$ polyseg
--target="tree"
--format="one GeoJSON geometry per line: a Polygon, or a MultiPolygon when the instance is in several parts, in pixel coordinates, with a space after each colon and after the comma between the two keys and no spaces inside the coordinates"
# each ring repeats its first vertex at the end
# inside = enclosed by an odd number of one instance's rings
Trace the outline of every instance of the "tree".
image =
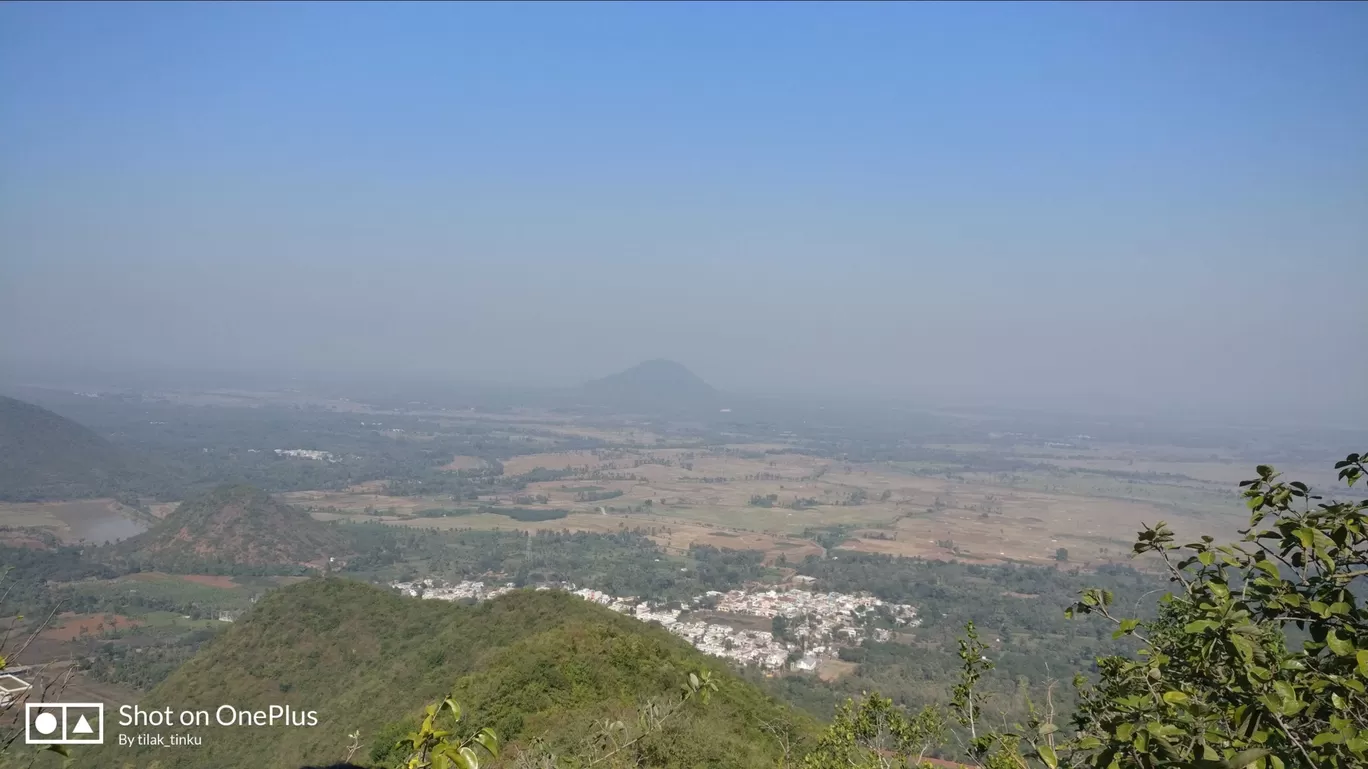
{"type": "Polygon", "coordinates": [[[453,727],[461,721],[461,709],[454,699],[448,697],[440,702],[427,706],[424,718],[417,730],[398,742],[398,747],[410,752],[404,769],[479,769],[481,753],[495,759],[498,754],[498,739],[490,729],[484,728],[465,738],[458,738],[452,730],[440,728],[443,714],[449,714],[453,727]]]}
{"type": "Polygon", "coordinates": [[[815,749],[803,758],[802,769],[884,769],[890,767],[923,767],[926,753],[944,743],[947,735],[946,724],[941,710],[933,706],[928,706],[912,717],[908,717],[888,699],[874,693],[863,698],[858,707],[849,699],[839,708],[831,725],[820,738],[815,749]]]}
{"type": "Polygon", "coordinates": [[[642,703],[639,707],[635,723],[609,719],[599,722],[573,755],[557,755],[541,740],[534,740],[529,749],[519,754],[515,766],[519,769],[591,769],[595,767],[621,769],[642,766],[636,754],[636,747],[648,736],[661,732],[669,722],[678,717],[689,703],[696,700],[705,705],[719,688],[710,671],[703,671],[690,674],[680,686],[681,694],[673,698],[657,698],[642,703]]]}
{"type": "Polygon", "coordinates": [[[1059,562],[1067,562],[1069,556],[1067,548],[1059,547],[1055,553],[1055,560],[1059,562]]]}
{"type": "MultiPolygon", "coordinates": [[[[1261,465],[1256,478],[1240,484],[1252,517],[1239,542],[1216,546],[1209,535],[1186,545],[1174,544],[1174,533],[1162,522],[1141,531],[1134,553],[1159,555],[1177,589],[1162,599],[1158,617],[1150,622],[1115,617],[1106,591],[1087,591],[1071,612],[1099,614],[1118,624],[1117,636],[1132,635],[1143,644],[1137,659],[1115,657],[1099,660],[1101,679],[1095,686],[1081,686],[1071,764],[1094,767],[1220,766],[1239,767],[1348,767],[1368,764],[1368,616],[1357,597],[1368,578],[1368,502],[1324,502],[1302,482],[1283,482],[1272,466],[1261,465]],[[1288,637],[1292,627],[1306,636],[1288,637]]],[[[1365,475],[1364,455],[1355,453],[1335,465],[1350,488],[1365,475]]]]}
{"type": "MultiPolygon", "coordinates": [[[[1141,646],[1135,655],[1099,658],[1097,681],[1075,676],[1079,702],[1067,736],[1056,725],[1049,688],[1043,713],[1028,705],[1027,723],[987,729],[982,712],[985,699],[976,684],[991,664],[971,622],[959,648],[964,672],[953,692],[952,713],[969,731],[969,752],[983,769],[1025,769],[1029,767],[1109,769],[1310,769],[1368,767],[1368,617],[1359,598],[1368,586],[1368,502],[1323,501],[1302,482],[1283,482],[1271,466],[1258,466],[1258,477],[1240,484],[1252,515],[1238,542],[1216,546],[1211,536],[1180,546],[1164,521],[1142,529],[1133,553],[1157,556],[1175,587],[1160,599],[1157,617],[1145,621],[1114,615],[1110,591],[1088,588],[1066,614],[1096,614],[1116,624],[1114,638],[1133,637],[1141,646]]],[[[896,731],[886,730],[894,746],[857,752],[862,740],[899,722],[874,694],[866,720],[847,703],[805,768],[890,766],[879,757],[899,757],[896,731]]],[[[1351,454],[1335,466],[1350,489],[1368,474],[1365,455],[1351,454]]]]}
{"type": "Polygon", "coordinates": [[[772,619],[771,628],[771,632],[774,638],[782,641],[788,637],[789,625],[789,619],[781,615],[777,615],[772,619]]]}

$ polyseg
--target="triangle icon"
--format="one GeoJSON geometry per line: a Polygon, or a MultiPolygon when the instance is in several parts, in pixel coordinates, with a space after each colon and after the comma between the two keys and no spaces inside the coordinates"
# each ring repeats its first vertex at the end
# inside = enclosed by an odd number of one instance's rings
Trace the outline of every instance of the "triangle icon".
{"type": "Polygon", "coordinates": [[[92,734],[93,730],[89,723],[83,714],[71,731],[75,734],[92,734]]]}

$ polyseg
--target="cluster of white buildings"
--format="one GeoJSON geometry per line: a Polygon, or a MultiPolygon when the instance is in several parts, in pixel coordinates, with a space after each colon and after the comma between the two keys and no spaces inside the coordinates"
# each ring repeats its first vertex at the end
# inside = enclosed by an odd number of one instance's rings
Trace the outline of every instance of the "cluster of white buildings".
{"type": "Polygon", "coordinates": [[[339,460],[331,453],[323,451],[300,449],[274,449],[276,455],[320,461],[335,462],[339,460]]]}
{"type": "MultiPolygon", "coordinates": [[[[890,619],[895,627],[914,627],[920,623],[912,606],[887,603],[875,597],[796,590],[732,591],[725,593],[711,591],[688,602],[682,610],[629,597],[620,597],[570,584],[541,584],[536,590],[559,589],[645,622],[656,622],[705,653],[772,671],[789,669],[813,671],[823,659],[834,657],[839,646],[856,645],[867,636],[875,618],[890,619]],[[787,635],[797,641],[778,639],[770,631],[738,629],[725,624],[695,620],[680,621],[682,614],[715,604],[714,612],[768,618],[783,616],[791,622],[787,635]]],[[[429,579],[416,582],[394,582],[391,586],[409,596],[450,601],[466,599],[487,600],[515,589],[513,583],[492,587],[477,581],[464,581],[452,586],[429,579]]],[[[889,641],[892,634],[889,628],[872,628],[875,641],[889,641]]]]}
{"type": "Polygon", "coordinates": [[[491,599],[517,588],[512,582],[501,586],[486,586],[482,581],[463,581],[453,586],[430,579],[413,582],[392,582],[391,586],[407,596],[420,598],[453,601],[466,599],[483,600],[491,599]]]}
{"type": "Polygon", "coordinates": [[[733,590],[724,594],[709,593],[717,599],[716,612],[771,618],[781,616],[792,621],[792,636],[807,642],[858,642],[864,635],[864,628],[870,620],[884,615],[897,627],[915,627],[920,623],[915,608],[909,605],[887,603],[872,596],[858,596],[832,592],[822,593],[794,589],[783,591],[771,590],[764,591],[733,590]]]}

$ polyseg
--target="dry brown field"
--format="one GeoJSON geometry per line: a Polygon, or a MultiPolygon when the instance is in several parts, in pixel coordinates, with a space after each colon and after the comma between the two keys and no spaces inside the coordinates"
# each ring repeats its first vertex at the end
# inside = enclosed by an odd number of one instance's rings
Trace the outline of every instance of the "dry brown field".
{"type": "Polygon", "coordinates": [[[439,469],[450,471],[479,470],[488,467],[488,464],[482,459],[478,457],[458,455],[454,457],[452,461],[439,469]]]}
{"type": "Polygon", "coordinates": [[[102,631],[99,626],[103,625],[103,630],[137,627],[143,623],[129,617],[115,614],[84,614],[64,613],[54,617],[53,622],[39,635],[44,640],[58,642],[69,641],[78,638],[83,630],[90,635],[95,635],[102,631]]]}
{"type": "MultiPolygon", "coordinates": [[[[764,450],[783,450],[782,444],[754,443],[721,447],[656,449],[628,446],[598,451],[545,452],[514,457],[503,463],[510,476],[538,469],[584,468],[601,476],[531,483],[521,494],[547,496],[549,507],[572,510],[569,518],[524,523],[496,514],[414,519],[416,511],[454,504],[433,498],[384,496],[372,483],[343,492],[295,492],[282,495],[290,503],[313,509],[316,519],[374,520],[395,525],[444,529],[560,530],[605,532],[645,528],[664,547],[677,553],[696,543],[724,548],[764,550],[772,563],[782,552],[790,562],[822,549],[801,535],[805,530],[844,525],[855,529],[843,547],[868,552],[982,562],[1056,563],[1056,549],[1068,550],[1068,563],[1079,566],[1125,561],[1140,525],[1165,520],[1183,537],[1205,533],[1229,538],[1244,519],[1237,503],[1227,515],[1214,515],[1212,491],[1220,479],[1241,475],[1239,468],[1215,460],[1205,465],[1182,456],[1166,465],[1151,457],[1124,466],[1133,472],[1186,467],[1205,479],[1133,487],[1153,490],[1155,502],[1107,495],[1129,492],[1125,482],[1092,475],[1076,481],[1047,478],[1026,482],[986,473],[931,475],[923,469],[885,464],[858,464],[797,454],[755,455],[764,450]],[[580,494],[622,491],[621,497],[581,502],[580,494]],[[1175,502],[1190,493],[1208,495],[1187,509],[1175,502]],[[775,506],[749,505],[751,498],[775,495],[775,506]],[[357,517],[368,506],[386,515],[357,517]],[[815,506],[792,508],[797,500],[815,500],[815,506]],[[863,493],[861,504],[842,504],[863,493]]],[[[1069,459],[1080,469],[1111,470],[1133,458],[1103,455],[1069,459]]],[[[512,494],[480,503],[512,505],[512,494]]],[[[1040,456],[1039,460],[1066,467],[1065,458],[1040,456]]],[[[467,456],[452,464],[466,466],[467,456]]]]}

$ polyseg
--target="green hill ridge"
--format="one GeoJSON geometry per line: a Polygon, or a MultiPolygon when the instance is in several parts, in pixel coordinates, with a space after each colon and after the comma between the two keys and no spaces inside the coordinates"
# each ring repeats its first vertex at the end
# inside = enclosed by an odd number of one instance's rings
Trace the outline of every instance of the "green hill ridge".
{"type": "Polygon", "coordinates": [[[97,497],[117,493],[122,476],[127,472],[126,461],[117,448],[96,433],[72,420],[36,405],[0,395],[0,501],[32,501],[97,497]]]}
{"type": "Polygon", "coordinates": [[[719,660],[708,657],[665,631],[558,591],[517,591],[475,606],[403,597],[383,589],[334,577],[321,577],[270,593],[248,614],[148,695],[140,707],[214,710],[223,705],[255,710],[281,704],[296,713],[317,711],[316,727],[204,727],[180,730],[203,736],[201,747],[118,747],[116,733],[136,735],[141,729],[119,727],[117,713],[110,714],[105,747],[73,756],[91,766],[147,766],[156,759],[163,769],[286,769],[335,763],[342,755],[352,732],[360,728],[363,748],[350,760],[363,766],[391,766],[396,757],[386,750],[412,728],[424,705],[453,693],[467,713],[462,723],[493,727],[507,748],[495,766],[510,766],[517,751],[535,737],[561,749],[575,747],[602,718],[629,719],[644,698],[675,693],[691,671],[711,671],[720,688],[707,705],[689,705],[680,718],[638,745],[644,765],[656,767],[750,767],[773,764],[778,750],[761,725],[783,719],[810,733],[815,723],[739,679],[719,660]]]}
{"type": "Polygon", "coordinates": [[[259,489],[242,485],[225,485],[185,501],[172,513],[151,529],[116,546],[118,556],[133,563],[162,570],[188,573],[260,569],[276,567],[324,567],[330,558],[344,559],[352,552],[348,540],[336,527],[316,521],[303,511],[283,503],[259,489]]]}

